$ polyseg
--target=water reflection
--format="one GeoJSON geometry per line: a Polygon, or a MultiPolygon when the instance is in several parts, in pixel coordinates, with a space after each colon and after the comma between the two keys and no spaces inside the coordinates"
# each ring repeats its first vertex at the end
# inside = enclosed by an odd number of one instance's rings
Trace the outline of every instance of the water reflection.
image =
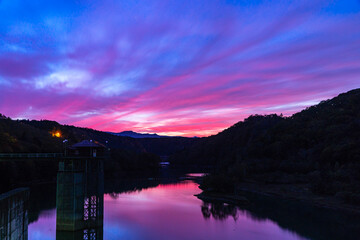
{"type": "Polygon", "coordinates": [[[205,219],[210,219],[210,217],[212,217],[217,220],[226,220],[230,215],[235,221],[237,220],[239,216],[238,214],[238,210],[236,206],[227,204],[225,203],[213,203],[203,202],[201,207],[201,211],[204,218],[205,219]]]}
{"type": "Polygon", "coordinates": [[[123,180],[109,183],[106,190],[109,194],[104,194],[104,221],[103,228],[87,228],[76,231],[55,231],[55,210],[42,212],[37,220],[29,226],[29,239],[89,239],[138,239],[172,239],[176,240],[191,239],[245,239],[254,239],[258,240],[273,239],[293,240],[306,239],[357,239],[360,232],[360,218],[355,216],[325,209],[319,209],[294,202],[248,194],[249,205],[237,207],[228,204],[204,202],[193,196],[201,192],[197,183],[190,181],[183,181],[175,183],[162,183],[162,180],[155,179],[150,181],[135,181],[123,180]]]}
{"type": "Polygon", "coordinates": [[[29,190],[25,188],[19,188],[6,193],[0,195],[0,240],[28,240],[28,210],[29,190]]]}
{"type": "Polygon", "coordinates": [[[279,228],[273,221],[254,221],[236,211],[235,206],[204,203],[193,195],[201,192],[197,183],[190,181],[183,181],[178,183],[168,184],[161,184],[156,187],[144,189],[142,191],[132,192],[117,195],[113,194],[105,195],[105,216],[104,239],[147,239],[151,240],[166,239],[178,240],[189,239],[210,239],[214,240],[221,239],[254,239],[258,240],[273,239],[302,239],[301,237],[286,230],[279,228]],[[211,217],[204,220],[204,214],[211,217]],[[204,212],[199,211],[200,206],[204,212]]]}
{"type": "Polygon", "coordinates": [[[307,239],[316,239],[320,240],[337,239],[341,240],[348,239],[356,239],[360,234],[360,216],[355,213],[332,210],[326,208],[316,207],[306,203],[293,201],[269,196],[260,196],[254,193],[248,193],[244,192],[243,194],[251,203],[247,205],[237,206],[216,202],[203,201],[201,207],[201,212],[204,219],[208,220],[212,218],[217,221],[225,221],[230,218],[236,221],[245,218],[254,222],[275,222],[280,228],[291,232],[295,235],[301,236],[307,239]]]}

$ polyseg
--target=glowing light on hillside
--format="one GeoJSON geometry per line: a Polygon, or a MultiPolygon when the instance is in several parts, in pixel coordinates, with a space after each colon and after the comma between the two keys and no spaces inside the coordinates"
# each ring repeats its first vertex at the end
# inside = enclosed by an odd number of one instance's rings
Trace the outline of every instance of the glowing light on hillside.
{"type": "Polygon", "coordinates": [[[55,137],[60,138],[62,135],[60,131],[52,131],[51,133],[53,137],[55,137]]]}

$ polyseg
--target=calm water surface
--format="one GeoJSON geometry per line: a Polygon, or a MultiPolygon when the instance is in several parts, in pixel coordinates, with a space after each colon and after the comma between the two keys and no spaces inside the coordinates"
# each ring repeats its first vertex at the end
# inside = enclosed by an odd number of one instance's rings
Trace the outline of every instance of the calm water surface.
{"type": "MultiPolygon", "coordinates": [[[[197,183],[190,180],[185,180],[180,182],[168,184],[163,184],[135,191],[119,193],[104,194],[104,218],[103,239],[107,240],[122,239],[130,240],[147,239],[167,239],[181,240],[186,239],[253,239],[257,240],[274,239],[305,239],[294,232],[281,227],[277,223],[266,218],[257,218],[252,215],[246,210],[241,210],[234,206],[223,204],[207,204],[193,196],[201,192],[197,183]]],[[[56,239],[56,209],[54,209],[40,211],[38,218],[29,224],[28,231],[28,236],[30,240],[44,239],[56,239]]]]}

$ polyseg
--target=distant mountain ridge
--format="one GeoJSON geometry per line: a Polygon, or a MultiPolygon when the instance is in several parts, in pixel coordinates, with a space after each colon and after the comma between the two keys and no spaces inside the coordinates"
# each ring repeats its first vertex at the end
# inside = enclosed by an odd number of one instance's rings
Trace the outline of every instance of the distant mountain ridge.
{"type": "Polygon", "coordinates": [[[121,133],[112,133],[99,131],[87,128],[83,128],[66,125],[62,125],[54,121],[43,120],[39,121],[33,120],[13,120],[1,114],[0,115],[0,153],[5,152],[9,153],[16,152],[63,152],[63,140],[68,139],[70,145],[81,141],[85,139],[90,139],[98,141],[102,143],[108,142],[107,146],[113,149],[121,149],[126,151],[152,153],[161,156],[168,156],[185,148],[200,140],[195,138],[177,137],[168,137],[155,134],[142,134],[129,131],[121,133]],[[60,137],[53,137],[55,132],[59,133],[60,137]]]}
{"type": "Polygon", "coordinates": [[[174,137],[172,136],[162,136],[155,133],[151,134],[152,133],[139,133],[132,131],[124,131],[119,133],[107,132],[109,133],[116,136],[130,137],[133,138],[165,138],[174,137]]]}

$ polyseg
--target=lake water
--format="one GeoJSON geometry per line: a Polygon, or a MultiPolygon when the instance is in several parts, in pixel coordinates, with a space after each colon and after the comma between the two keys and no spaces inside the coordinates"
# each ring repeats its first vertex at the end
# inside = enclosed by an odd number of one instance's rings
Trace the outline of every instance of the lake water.
{"type": "Polygon", "coordinates": [[[319,214],[312,208],[296,205],[288,204],[277,200],[260,198],[249,195],[250,205],[242,208],[220,203],[206,203],[193,196],[201,192],[196,181],[180,178],[180,180],[162,181],[152,179],[147,181],[135,181],[119,182],[109,190],[104,190],[111,193],[104,194],[104,212],[103,227],[95,235],[84,237],[83,231],[71,237],[62,236],[56,233],[56,211],[54,195],[55,195],[54,187],[45,187],[33,190],[30,196],[30,209],[28,231],[28,240],[81,239],[98,239],[113,240],[117,239],[136,240],[162,240],[211,239],[215,240],[224,239],[252,239],[256,240],[275,239],[285,240],[296,239],[357,239],[358,233],[344,228],[339,222],[343,223],[343,219],[332,213],[327,217],[328,210],[319,214]],[[330,223],[324,222],[323,219],[330,219],[330,223]]]}

